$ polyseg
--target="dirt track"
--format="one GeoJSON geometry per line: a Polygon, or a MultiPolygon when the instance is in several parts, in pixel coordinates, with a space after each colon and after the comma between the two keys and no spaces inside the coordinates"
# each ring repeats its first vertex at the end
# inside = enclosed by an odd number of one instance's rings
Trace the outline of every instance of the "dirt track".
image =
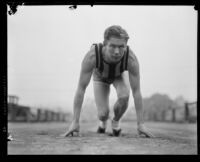
{"type": "Polygon", "coordinates": [[[74,137],[62,138],[58,136],[66,131],[70,123],[32,123],[28,124],[24,123],[8,123],[8,129],[11,133],[15,140],[8,142],[8,154],[77,154],[197,154],[197,124],[183,124],[161,123],[156,123],[150,122],[146,123],[146,125],[156,137],[152,139],[148,138],[144,138],[138,137],[136,129],[136,122],[121,122],[122,131],[122,135],[119,137],[115,137],[109,136],[110,131],[111,133],[110,125],[108,125],[107,134],[96,134],[97,125],[97,121],[92,123],[81,123],[81,137],[74,137]]]}

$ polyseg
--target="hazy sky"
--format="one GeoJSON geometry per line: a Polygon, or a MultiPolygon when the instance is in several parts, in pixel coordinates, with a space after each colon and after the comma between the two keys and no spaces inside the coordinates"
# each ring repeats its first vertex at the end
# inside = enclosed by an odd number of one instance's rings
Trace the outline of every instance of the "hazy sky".
{"type": "MultiPolygon", "coordinates": [[[[73,100],[79,77],[81,61],[93,43],[103,42],[103,33],[108,26],[114,25],[119,25],[126,29],[130,37],[128,44],[135,53],[140,63],[141,83],[141,88],[143,97],[148,97],[157,92],[163,94],[167,94],[173,99],[180,95],[190,101],[197,101],[197,11],[195,11],[193,6],[92,6],[80,6],[75,10],[71,10],[66,6],[21,6],[15,15],[8,15],[8,94],[14,94],[20,97],[19,103],[34,106],[44,106],[52,108],[57,106],[72,110],[73,100]]],[[[85,97],[94,97],[92,79],[86,91],[85,97]]],[[[112,86],[111,99],[115,99],[117,94],[112,86]]],[[[131,96],[130,105],[133,101],[131,96]]]]}

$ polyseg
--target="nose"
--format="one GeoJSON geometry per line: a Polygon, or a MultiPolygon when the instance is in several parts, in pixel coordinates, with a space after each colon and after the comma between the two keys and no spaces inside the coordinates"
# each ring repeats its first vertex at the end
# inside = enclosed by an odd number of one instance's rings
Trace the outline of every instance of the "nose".
{"type": "Polygon", "coordinates": [[[119,48],[115,48],[114,53],[116,54],[114,55],[119,55],[119,48]]]}

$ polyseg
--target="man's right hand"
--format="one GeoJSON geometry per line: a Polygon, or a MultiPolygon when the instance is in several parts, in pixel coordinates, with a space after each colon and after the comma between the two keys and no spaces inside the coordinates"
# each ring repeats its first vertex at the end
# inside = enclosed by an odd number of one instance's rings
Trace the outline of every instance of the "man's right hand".
{"type": "Polygon", "coordinates": [[[75,122],[73,121],[70,126],[67,132],[61,135],[61,136],[66,137],[70,136],[69,135],[73,136],[73,132],[74,133],[78,134],[76,135],[79,136],[79,131],[80,127],[78,122],[75,122]]]}

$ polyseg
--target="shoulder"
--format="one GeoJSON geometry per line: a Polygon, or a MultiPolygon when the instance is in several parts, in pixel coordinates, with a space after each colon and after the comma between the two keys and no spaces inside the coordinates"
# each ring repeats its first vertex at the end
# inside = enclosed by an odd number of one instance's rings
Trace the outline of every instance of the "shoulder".
{"type": "Polygon", "coordinates": [[[135,74],[139,73],[139,63],[137,58],[135,54],[131,49],[129,46],[128,64],[128,71],[135,74]]]}
{"type": "Polygon", "coordinates": [[[93,68],[94,68],[96,64],[96,60],[95,47],[93,44],[87,53],[86,53],[84,57],[82,62],[82,66],[90,68],[88,67],[93,68]]]}

